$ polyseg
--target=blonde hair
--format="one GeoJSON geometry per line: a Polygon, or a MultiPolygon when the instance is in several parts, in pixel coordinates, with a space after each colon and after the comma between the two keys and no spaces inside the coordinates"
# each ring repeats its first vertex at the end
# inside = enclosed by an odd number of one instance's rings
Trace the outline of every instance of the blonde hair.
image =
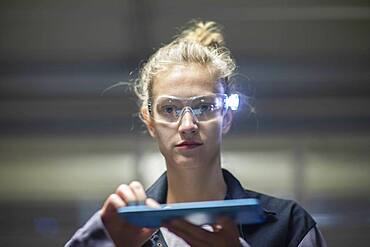
{"type": "Polygon", "coordinates": [[[230,93],[231,89],[231,82],[230,78],[235,70],[235,65],[234,61],[231,57],[229,50],[224,45],[224,39],[221,31],[221,27],[216,23],[212,21],[202,22],[204,21],[192,21],[189,26],[185,29],[170,43],[164,46],[155,52],[141,69],[135,85],[135,93],[141,101],[141,106],[146,107],[151,103],[152,91],[154,78],[161,72],[174,65],[191,64],[196,64],[212,68],[212,70],[215,74],[216,80],[220,80],[223,84],[226,93],[230,93]]]}

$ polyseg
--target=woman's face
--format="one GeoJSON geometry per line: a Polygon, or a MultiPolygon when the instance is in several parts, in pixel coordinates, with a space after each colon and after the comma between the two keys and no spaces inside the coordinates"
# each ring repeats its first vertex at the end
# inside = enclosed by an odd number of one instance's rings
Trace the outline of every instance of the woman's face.
{"type": "MultiPolygon", "coordinates": [[[[176,169],[204,167],[219,163],[220,155],[220,148],[222,137],[222,133],[226,133],[230,126],[232,117],[230,113],[225,114],[211,120],[197,122],[192,113],[187,111],[180,117],[179,123],[168,123],[154,120],[150,118],[146,122],[149,132],[157,141],[160,151],[164,156],[168,166],[172,166],[176,169]]],[[[153,82],[152,94],[153,98],[152,103],[155,108],[158,97],[165,96],[172,96],[180,98],[188,98],[196,96],[207,95],[215,93],[224,93],[223,85],[217,82],[211,71],[206,67],[198,65],[175,65],[157,75],[153,82]]]]}

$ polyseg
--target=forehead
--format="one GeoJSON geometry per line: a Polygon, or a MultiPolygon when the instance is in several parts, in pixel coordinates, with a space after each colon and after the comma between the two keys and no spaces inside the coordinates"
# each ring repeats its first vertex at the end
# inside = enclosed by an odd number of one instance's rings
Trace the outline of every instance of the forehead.
{"type": "Polygon", "coordinates": [[[170,67],[156,76],[153,82],[152,93],[154,98],[155,98],[161,95],[170,95],[182,98],[190,97],[212,93],[223,93],[223,88],[221,83],[217,82],[216,77],[211,69],[205,66],[198,65],[192,64],[186,65],[174,65],[170,67]]]}

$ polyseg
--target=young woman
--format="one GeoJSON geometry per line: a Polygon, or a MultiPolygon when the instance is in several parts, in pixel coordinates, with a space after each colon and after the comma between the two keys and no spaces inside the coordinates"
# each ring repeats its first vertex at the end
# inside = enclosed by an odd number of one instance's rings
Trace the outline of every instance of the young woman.
{"type": "Polygon", "coordinates": [[[236,66],[228,51],[224,46],[223,37],[217,24],[213,22],[197,22],[181,33],[174,41],[156,51],[140,71],[136,92],[142,103],[140,114],[150,134],[157,142],[159,149],[166,161],[167,171],[146,191],[138,181],[120,185],[115,192],[107,198],[101,210],[94,215],[73,237],[65,246],[212,246],[321,246],[325,245],[313,219],[295,202],[279,199],[244,189],[233,175],[221,168],[220,152],[223,134],[227,133],[232,123],[233,112],[228,103],[232,90],[230,79],[236,66]],[[118,216],[117,208],[141,202],[155,208],[160,203],[171,203],[199,201],[237,199],[241,198],[259,198],[267,218],[267,222],[260,225],[236,225],[230,218],[222,218],[213,226],[196,226],[183,220],[172,220],[159,229],[138,228],[130,224],[118,216]]]}

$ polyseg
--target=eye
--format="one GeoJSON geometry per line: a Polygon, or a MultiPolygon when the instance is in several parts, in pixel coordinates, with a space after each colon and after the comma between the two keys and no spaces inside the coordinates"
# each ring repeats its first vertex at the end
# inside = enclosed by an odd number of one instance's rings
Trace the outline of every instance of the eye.
{"type": "Polygon", "coordinates": [[[176,107],[172,105],[166,105],[162,107],[161,106],[161,111],[165,114],[171,114],[175,112],[176,111],[176,107]]]}
{"type": "Polygon", "coordinates": [[[204,103],[200,105],[199,104],[199,109],[201,113],[208,112],[210,112],[214,110],[214,106],[212,104],[208,104],[204,103]]]}

